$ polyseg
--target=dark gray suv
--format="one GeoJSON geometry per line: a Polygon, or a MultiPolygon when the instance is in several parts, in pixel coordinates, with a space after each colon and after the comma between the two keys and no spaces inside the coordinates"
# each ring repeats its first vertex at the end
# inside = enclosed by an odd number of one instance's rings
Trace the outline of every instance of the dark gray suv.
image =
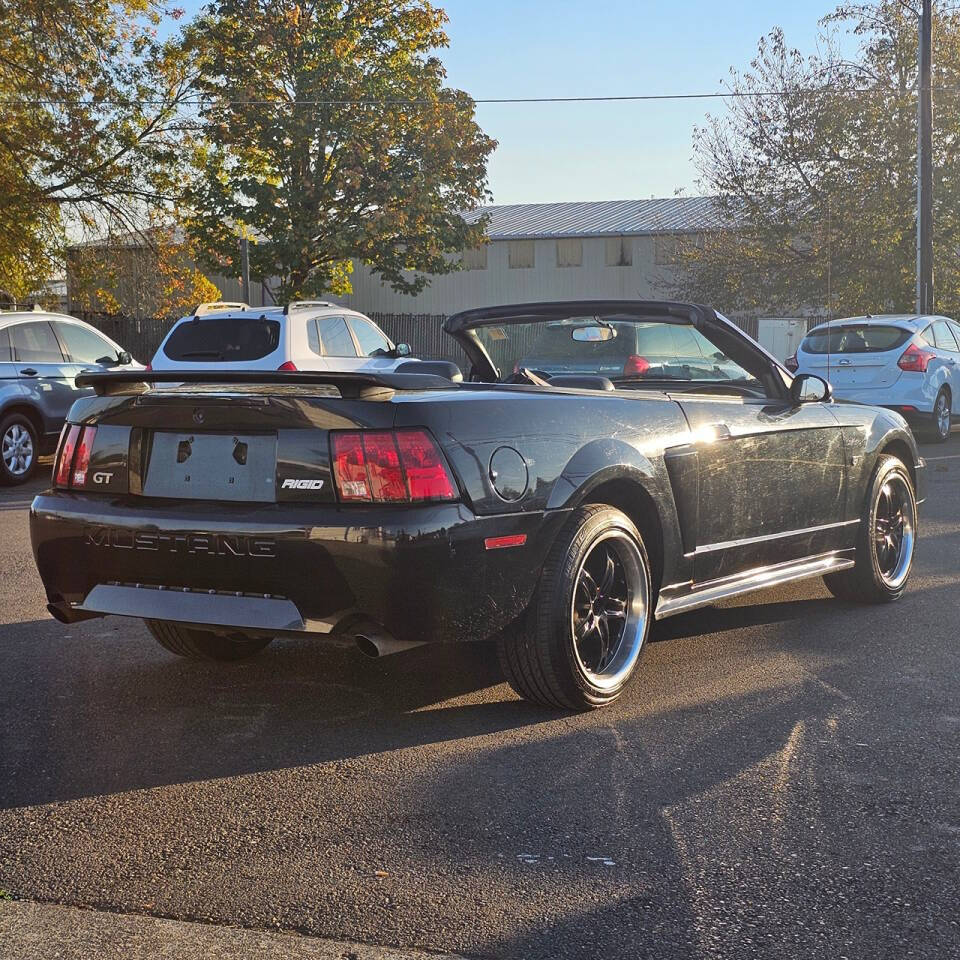
{"type": "Polygon", "coordinates": [[[35,470],[38,456],[53,452],[65,418],[75,399],[93,391],[75,387],[75,377],[83,370],[102,370],[133,363],[130,354],[89,324],[69,316],[35,311],[0,313],[0,484],[9,485],[25,482],[35,470]]]}

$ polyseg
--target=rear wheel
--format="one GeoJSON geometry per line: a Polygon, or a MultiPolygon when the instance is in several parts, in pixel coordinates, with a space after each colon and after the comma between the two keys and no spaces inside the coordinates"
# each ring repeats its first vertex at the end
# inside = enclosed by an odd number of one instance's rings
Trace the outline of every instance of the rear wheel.
{"type": "Polygon", "coordinates": [[[29,479],[35,470],[39,449],[36,429],[31,421],[24,414],[14,413],[0,421],[0,484],[13,485],[22,483],[29,479]]]}
{"type": "Polygon", "coordinates": [[[952,425],[951,406],[951,396],[947,388],[942,388],[936,398],[928,432],[931,440],[939,443],[946,442],[950,435],[952,425]]]}
{"type": "Polygon", "coordinates": [[[167,621],[145,620],[146,625],[158,643],[170,652],[191,659],[219,661],[235,661],[252,657],[262,650],[270,643],[272,638],[248,637],[239,634],[225,636],[167,621]]]}
{"type": "Polygon", "coordinates": [[[897,457],[880,456],[870,487],[858,533],[855,565],[852,569],[825,576],[824,581],[831,593],[840,599],[871,603],[888,602],[898,599],[905,592],[913,561],[917,524],[917,509],[912,480],[906,467],[897,457]]]}
{"type": "Polygon", "coordinates": [[[652,594],[649,560],[641,537],[631,520],[619,510],[605,505],[588,505],[575,511],[548,555],[535,598],[521,621],[497,641],[500,658],[508,682],[520,696],[547,706],[578,710],[602,707],[616,700],[634,673],[649,632],[652,594]]]}

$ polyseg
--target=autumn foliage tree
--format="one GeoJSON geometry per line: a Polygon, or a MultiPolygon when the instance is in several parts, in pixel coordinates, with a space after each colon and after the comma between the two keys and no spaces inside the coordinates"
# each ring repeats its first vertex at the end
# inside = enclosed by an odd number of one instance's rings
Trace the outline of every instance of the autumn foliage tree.
{"type": "Polygon", "coordinates": [[[193,147],[194,178],[188,190],[189,229],[212,265],[229,274],[238,274],[237,238],[242,232],[251,238],[250,259],[254,277],[279,280],[278,299],[348,291],[351,258],[360,258],[397,290],[416,293],[428,282],[427,274],[445,273],[457,267],[450,253],[479,243],[484,226],[466,224],[458,212],[476,206],[486,198],[486,160],[495,146],[474,121],[474,103],[466,93],[444,86],[445,71],[434,52],[447,44],[444,13],[424,0],[214,0],[186,33],[183,48],[198,70],[194,88],[204,99],[199,109],[201,132],[193,147]]]}
{"type": "Polygon", "coordinates": [[[173,50],[166,53],[155,32],[163,17],[180,15],[156,0],[0,0],[0,286],[17,288],[23,296],[60,268],[64,244],[83,232],[102,230],[107,223],[129,229],[142,226],[154,210],[171,200],[176,180],[168,176],[179,140],[189,71],[173,50]]]}
{"type": "MultiPolygon", "coordinates": [[[[917,133],[917,18],[907,2],[883,0],[870,4],[844,4],[823,21],[822,52],[810,57],[790,48],[780,29],[763,39],[748,70],[731,74],[728,108],[694,132],[694,151],[705,191],[714,194],[731,229],[678,247],[678,263],[685,268],[671,293],[714,303],[728,311],[794,315],[810,311],[827,316],[912,310],[915,298],[917,133]],[[857,41],[854,56],[844,55],[843,33],[857,41]]],[[[960,13],[940,3],[934,15],[934,224],[937,309],[960,312],[960,265],[956,253],[960,240],[960,13]]]]}
{"type": "Polygon", "coordinates": [[[153,317],[177,318],[188,313],[201,303],[220,299],[220,290],[197,267],[195,246],[175,224],[157,224],[135,232],[98,238],[97,242],[72,246],[66,252],[70,281],[70,296],[74,309],[87,312],[126,316],[138,319],[153,317]]]}

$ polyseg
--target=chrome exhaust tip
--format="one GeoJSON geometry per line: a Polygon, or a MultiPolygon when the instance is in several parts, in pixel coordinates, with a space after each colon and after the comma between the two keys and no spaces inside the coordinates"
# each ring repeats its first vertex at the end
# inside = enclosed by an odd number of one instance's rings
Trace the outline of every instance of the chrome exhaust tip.
{"type": "Polygon", "coordinates": [[[374,659],[401,652],[423,645],[423,642],[398,640],[377,625],[371,623],[362,625],[358,628],[354,628],[354,639],[359,650],[369,658],[374,659]]]}

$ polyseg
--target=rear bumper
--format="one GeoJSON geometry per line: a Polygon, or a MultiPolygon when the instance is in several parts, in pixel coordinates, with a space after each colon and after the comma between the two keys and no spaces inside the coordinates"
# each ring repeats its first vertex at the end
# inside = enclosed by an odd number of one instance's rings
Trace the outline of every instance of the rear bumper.
{"type": "Polygon", "coordinates": [[[373,620],[399,640],[428,642],[485,639],[521,614],[532,595],[548,548],[565,517],[562,511],[477,517],[462,503],[399,508],[318,506],[306,504],[234,504],[99,497],[49,491],[36,497],[31,508],[30,525],[35,559],[53,611],[60,619],[73,620],[109,613],[278,634],[329,634],[357,617],[373,620]],[[485,550],[485,538],[527,534],[523,547],[485,550]]]}
{"type": "Polygon", "coordinates": [[[834,387],[834,395],[839,400],[844,400],[891,409],[899,413],[908,419],[932,413],[939,385],[930,382],[928,377],[917,375],[912,377],[903,376],[892,385],[882,388],[867,388],[855,389],[834,387]]]}

